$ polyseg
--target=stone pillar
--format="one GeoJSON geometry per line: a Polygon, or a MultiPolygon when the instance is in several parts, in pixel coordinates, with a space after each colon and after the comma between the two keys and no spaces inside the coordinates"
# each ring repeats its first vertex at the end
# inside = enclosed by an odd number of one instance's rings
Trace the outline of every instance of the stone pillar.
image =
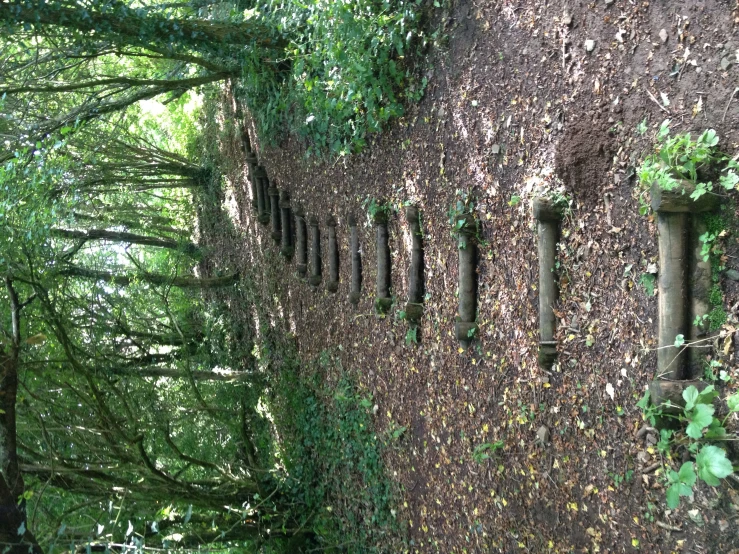
{"type": "Polygon", "coordinates": [[[311,216],[309,222],[311,229],[312,240],[311,261],[311,275],[309,279],[309,284],[314,287],[316,287],[320,285],[322,278],[321,255],[320,238],[319,221],[316,216],[311,216]]]}
{"type": "Polygon", "coordinates": [[[562,217],[562,211],[550,199],[539,197],[534,199],[533,204],[534,217],[537,221],[539,268],[539,314],[540,326],[539,362],[541,366],[549,369],[556,359],[557,353],[555,337],[556,325],[556,317],[554,313],[554,307],[558,299],[557,275],[555,270],[556,258],[556,248],[559,224],[562,217]]]}
{"type": "Polygon", "coordinates": [[[472,340],[477,336],[478,326],[476,322],[477,310],[477,275],[476,271],[477,251],[476,241],[477,223],[473,215],[468,213],[464,216],[464,224],[457,230],[458,234],[458,319],[455,325],[455,335],[464,350],[468,348],[472,340]]]}
{"type": "Polygon", "coordinates": [[[271,236],[274,241],[279,244],[282,238],[281,223],[281,217],[279,205],[279,190],[274,186],[269,187],[268,191],[270,202],[272,230],[271,231],[271,236]]]}
{"type": "Polygon", "coordinates": [[[296,267],[299,278],[304,278],[307,273],[307,264],[308,260],[307,253],[307,228],[304,210],[301,204],[298,204],[295,209],[296,237],[297,254],[296,267]]]}
{"type": "Polygon", "coordinates": [[[418,323],[422,317],[423,311],[423,299],[424,289],[423,274],[424,268],[422,238],[422,234],[420,220],[420,212],[415,206],[411,206],[406,209],[406,218],[410,228],[412,243],[410,268],[409,273],[409,290],[408,301],[405,307],[406,318],[412,323],[418,323]]]}
{"type": "Polygon", "coordinates": [[[327,290],[333,293],[338,292],[339,280],[339,255],[336,234],[336,228],[337,224],[336,220],[333,216],[329,215],[326,220],[326,224],[328,228],[329,271],[329,281],[327,285],[327,290]]]}
{"type": "Polygon", "coordinates": [[[349,302],[356,306],[359,302],[361,293],[362,274],[361,261],[361,255],[359,249],[359,244],[356,217],[351,213],[348,218],[350,229],[350,252],[352,264],[352,268],[351,291],[349,297],[349,302]]]}
{"type": "Polygon", "coordinates": [[[264,215],[267,211],[267,198],[264,193],[264,189],[262,185],[263,179],[266,179],[266,172],[263,166],[260,165],[255,168],[254,177],[254,190],[256,201],[256,207],[258,214],[258,219],[261,223],[265,223],[263,220],[264,215]]]}
{"type": "Polygon", "coordinates": [[[384,315],[389,311],[392,305],[392,299],[390,295],[391,281],[391,265],[389,243],[389,237],[387,225],[387,216],[384,210],[378,210],[374,217],[374,221],[376,233],[377,268],[375,310],[379,314],[384,315]]]}
{"type": "Polygon", "coordinates": [[[281,221],[282,233],[281,241],[282,245],[280,252],[286,259],[290,259],[293,255],[294,251],[293,242],[293,234],[291,210],[289,193],[286,191],[282,191],[280,198],[281,221]]]}

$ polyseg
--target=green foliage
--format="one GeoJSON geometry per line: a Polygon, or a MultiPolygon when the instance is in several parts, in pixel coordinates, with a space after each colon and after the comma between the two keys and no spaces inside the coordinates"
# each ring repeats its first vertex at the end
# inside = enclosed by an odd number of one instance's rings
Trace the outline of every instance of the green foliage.
{"type": "MultiPolygon", "coordinates": [[[[455,194],[456,198],[447,210],[447,214],[452,236],[458,236],[464,228],[465,234],[473,234],[478,242],[482,244],[484,241],[480,235],[480,230],[478,222],[474,216],[475,204],[474,198],[466,191],[457,190],[455,194]]],[[[459,248],[466,248],[466,241],[460,241],[459,248]]]]}
{"type": "MultiPolygon", "coordinates": [[[[666,497],[668,506],[672,509],[678,508],[680,497],[692,496],[695,483],[699,479],[711,486],[719,486],[720,480],[727,477],[734,471],[724,448],[714,445],[709,442],[731,439],[724,426],[726,418],[722,421],[714,417],[713,401],[720,395],[711,384],[700,392],[693,384],[684,390],[682,394],[684,404],[675,415],[674,406],[655,406],[650,403],[650,396],[648,390],[636,405],[643,410],[645,419],[655,426],[657,419],[674,419],[685,425],[684,432],[663,428],[660,432],[660,440],[656,446],[665,458],[671,459],[673,449],[681,447],[695,455],[695,462],[684,462],[678,471],[668,467],[665,474],[667,486],[666,497]]],[[[739,392],[726,398],[729,414],[739,412],[739,392]]]]}
{"type": "Polygon", "coordinates": [[[289,476],[284,484],[301,503],[295,508],[305,519],[305,524],[316,532],[322,545],[329,548],[342,544],[351,544],[351,550],[358,552],[380,552],[380,539],[387,542],[389,536],[399,536],[400,530],[393,507],[396,501],[393,485],[385,473],[381,451],[402,436],[406,429],[392,421],[384,437],[376,433],[373,418],[373,402],[358,391],[350,375],[344,371],[333,386],[322,375],[323,371],[336,371],[338,361],[325,351],[322,362],[299,363],[292,350],[275,354],[285,360],[280,368],[271,409],[282,439],[283,461],[289,476]]]}
{"type": "Polygon", "coordinates": [[[284,53],[291,63],[289,69],[268,64],[257,51],[246,60],[247,71],[243,83],[243,96],[258,117],[259,132],[269,140],[275,140],[285,124],[309,141],[308,151],[314,155],[329,151],[333,154],[344,155],[364,149],[368,135],[380,131],[389,120],[404,113],[403,102],[420,100],[427,80],[417,78],[409,59],[428,43],[421,29],[423,8],[420,0],[408,2],[396,0],[341,2],[314,0],[306,2],[291,0],[279,4],[268,4],[260,14],[261,18],[289,41],[284,53]]]}
{"type": "Polygon", "coordinates": [[[639,284],[643,286],[647,295],[650,296],[654,296],[656,288],[656,276],[652,273],[645,272],[640,275],[639,284]]]}
{"type": "Polygon", "coordinates": [[[707,129],[694,141],[689,132],[671,136],[669,127],[670,121],[666,119],[661,125],[656,137],[655,153],[646,158],[639,169],[639,179],[642,186],[647,188],[656,182],[663,190],[672,191],[681,188],[680,180],[690,181],[695,187],[690,196],[695,200],[704,194],[713,192],[716,183],[724,190],[733,190],[739,182],[739,176],[736,172],[739,167],[736,162],[717,150],[719,138],[714,129],[707,129]]]}
{"type": "Polygon", "coordinates": [[[405,337],[405,341],[406,345],[414,344],[418,344],[418,339],[417,334],[418,330],[417,326],[411,326],[407,331],[405,337]]]}
{"type": "Polygon", "coordinates": [[[476,446],[472,453],[472,459],[477,463],[482,463],[494,456],[496,452],[504,447],[504,441],[500,440],[493,443],[483,443],[476,446]]]}
{"type": "Polygon", "coordinates": [[[367,197],[363,203],[363,207],[366,209],[371,221],[383,220],[387,220],[392,212],[392,206],[389,204],[381,201],[372,197],[367,197]]]}

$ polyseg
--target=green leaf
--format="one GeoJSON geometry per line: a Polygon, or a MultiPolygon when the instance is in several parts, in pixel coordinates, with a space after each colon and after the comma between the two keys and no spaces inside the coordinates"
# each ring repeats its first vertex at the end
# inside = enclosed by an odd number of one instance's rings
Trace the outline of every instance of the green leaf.
{"type": "Polygon", "coordinates": [[[713,399],[720,395],[715,390],[713,385],[709,385],[701,391],[698,396],[696,403],[708,404],[712,403],[713,399]]]}
{"type": "Polygon", "coordinates": [[[692,462],[686,462],[682,464],[682,465],[678,473],[679,477],[679,481],[690,487],[692,487],[696,480],[696,476],[692,462]]]}
{"type": "Polygon", "coordinates": [[[642,410],[647,410],[645,409],[649,406],[650,400],[650,393],[647,389],[647,391],[645,391],[641,399],[637,402],[636,406],[642,410]]]}
{"type": "Polygon", "coordinates": [[[665,139],[669,134],[669,127],[670,121],[671,120],[667,119],[663,121],[657,134],[657,140],[661,141],[665,139]]]}
{"type": "Polygon", "coordinates": [[[719,141],[719,137],[714,129],[708,129],[702,133],[698,140],[699,143],[702,143],[709,147],[713,147],[717,145],[719,141]]]}
{"type": "Polygon", "coordinates": [[[698,476],[711,486],[718,486],[720,483],[719,479],[727,477],[733,472],[732,463],[727,459],[725,450],[713,445],[705,445],[696,458],[696,464],[698,468],[698,476]]]}
{"type": "Polygon", "coordinates": [[[674,347],[678,348],[682,346],[685,342],[685,339],[683,334],[678,334],[675,339],[674,343],[674,347]]]}
{"type": "Polygon", "coordinates": [[[699,395],[696,387],[692,385],[683,391],[682,396],[686,403],[685,408],[686,412],[692,410],[699,395]]]}
{"type": "Polygon", "coordinates": [[[513,195],[508,203],[508,205],[512,207],[515,206],[520,203],[521,199],[519,196],[515,195],[513,195]]]}
{"type": "Polygon", "coordinates": [[[703,435],[702,430],[712,423],[714,409],[712,406],[705,404],[697,404],[692,412],[688,417],[690,423],[686,430],[688,436],[695,439],[700,439],[703,435]]]}
{"type": "Polygon", "coordinates": [[[647,123],[647,119],[646,117],[637,125],[636,130],[639,135],[643,135],[647,130],[648,128],[647,123]]]}
{"type": "Polygon", "coordinates": [[[735,412],[739,411],[739,392],[737,392],[732,395],[728,397],[726,401],[729,409],[731,412],[735,412]]]}
{"type": "Polygon", "coordinates": [[[650,296],[654,296],[656,288],[655,286],[656,280],[656,276],[651,273],[642,273],[640,277],[639,282],[644,288],[647,295],[650,296]]]}
{"type": "Polygon", "coordinates": [[[739,183],[739,175],[733,171],[729,171],[726,175],[721,176],[719,179],[721,186],[727,190],[734,189],[739,183]]]}
{"type": "Polygon", "coordinates": [[[679,489],[679,484],[676,483],[669,487],[666,492],[666,498],[667,504],[670,509],[676,509],[679,505],[679,496],[680,498],[679,489]]]}

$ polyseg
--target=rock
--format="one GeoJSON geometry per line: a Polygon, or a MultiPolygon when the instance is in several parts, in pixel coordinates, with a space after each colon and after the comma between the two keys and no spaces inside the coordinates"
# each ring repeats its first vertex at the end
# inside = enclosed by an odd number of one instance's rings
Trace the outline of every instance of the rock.
{"type": "Polygon", "coordinates": [[[549,444],[550,438],[550,431],[546,426],[542,425],[537,431],[536,435],[535,444],[539,446],[545,446],[549,444]]]}
{"type": "Polygon", "coordinates": [[[571,26],[573,21],[572,15],[568,13],[565,13],[564,17],[563,15],[563,23],[567,26],[571,26]]]}
{"type": "Polygon", "coordinates": [[[661,39],[662,43],[666,43],[668,36],[667,32],[664,28],[659,31],[659,38],[661,39]]]}
{"type": "Polygon", "coordinates": [[[491,147],[491,154],[499,154],[500,152],[500,145],[498,144],[493,144],[491,147]]]}
{"type": "Polygon", "coordinates": [[[726,278],[727,278],[733,281],[739,281],[739,271],[738,271],[734,269],[728,269],[725,273],[726,278]]]}
{"type": "Polygon", "coordinates": [[[611,6],[609,5],[613,4],[614,0],[605,0],[605,5],[607,6],[611,6]]]}
{"type": "Polygon", "coordinates": [[[729,57],[725,57],[721,59],[720,65],[722,70],[727,71],[731,64],[731,61],[729,57]]]}
{"type": "Polygon", "coordinates": [[[591,39],[589,39],[585,41],[584,46],[586,51],[591,53],[594,49],[595,45],[595,41],[591,39]]]}

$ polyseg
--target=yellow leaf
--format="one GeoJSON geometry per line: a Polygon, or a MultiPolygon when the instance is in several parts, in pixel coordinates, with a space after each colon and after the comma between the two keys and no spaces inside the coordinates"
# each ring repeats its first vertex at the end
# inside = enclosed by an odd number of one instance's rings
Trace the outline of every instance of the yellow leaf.
{"type": "Polygon", "coordinates": [[[33,345],[41,344],[45,342],[46,338],[47,338],[45,334],[41,333],[34,335],[27,338],[26,338],[25,342],[28,344],[33,345]]]}
{"type": "Polygon", "coordinates": [[[502,502],[503,506],[507,506],[507,501],[503,498],[502,497],[502,502]]]}
{"type": "Polygon", "coordinates": [[[460,353],[460,354],[464,352],[464,349],[461,347],[458,348],[458,353],[460,353]]]}
{"type": "Polygon", "coordinates": [[[635,538],[633,538],[631,542],[632,542],[632,546],[636,548],[637,547],[640,545],[639,540],[635,538]]]}

